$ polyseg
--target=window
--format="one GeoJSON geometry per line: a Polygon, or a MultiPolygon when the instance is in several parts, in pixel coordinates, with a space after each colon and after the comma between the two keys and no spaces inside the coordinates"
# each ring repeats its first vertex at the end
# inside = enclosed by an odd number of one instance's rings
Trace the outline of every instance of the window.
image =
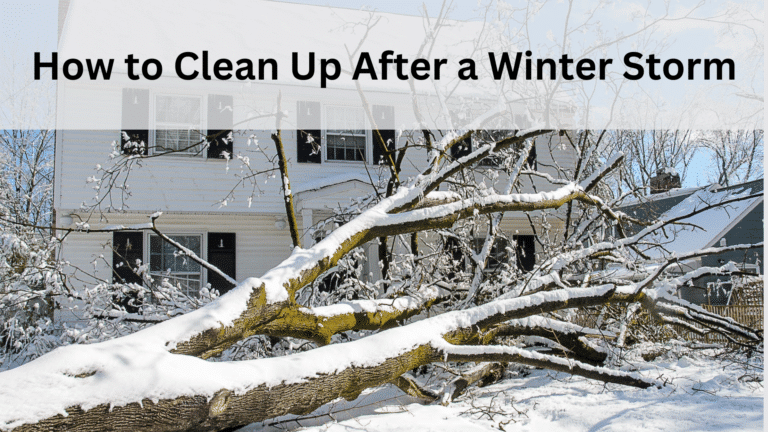
{"type": "Polygon", "coordinates": [[[326,122],[327,128],[325,132],[326,138],[326,159],[336,161],[366,161],[367,136],[365,116],[363,109],[355,107],[341,107],[327,106],[326,111],[326,122]]]}
{"type": "MultiPolygon", "coordinates": [[[[202,284],[202,268],[198,263],[186,256],[180,255],[175,247],[156,235],[151,235],[149,243],[149,255],[150,273],[153,277],[166,278],[173,284],[180,284],[185,293],[190,296],[197,296],[202,284]]],[[[202,248],[202,235],[169,235],[170,238],[200,256],[202,248]]]]}
{"type": "Polygon", "coordinates": [[[155,100],[155,152],[160,153],[172,151],[177,154],[202,155],[202,146],[203,136],[201,132],[202,118],[201,112],[202,98],[191,96],[167,95],[156,95],[155,100]]]}
{"type": "MultiPolygon", "coordinates": [[[[500,269],[501,265],[508,262],[509,251],[506,249],[509,247],[509,243],[507,239],[502,237],[496,237],[489,253],[486,264],[485,271],[488,272],[494,272],[500,269]]],[[[480,252],[485,243],[486,238],[473,238],[473,247],[476,253],[480,252]]]]}
{"type": "MultiPolygon", "coordinates": [[[[511,237],[515,243],[515,251],[516,267],[524,272],[528,272],[534,269],[535,265],[535,237],[532,235],[515,235],[511,237]]],[[[487,272],[494,272],[500,269],[501,265],[509,261],[510,243],[506,238],[501,237],[497,237],[494,242],[488,257],[485,270],[487,272]]],[[[473,239],[474,252],[479,252],[484,244],[485,238],[477,238],[473,239]]]]}
{"type": "Polygon", "coordinates": [[[514,235],[513,238],[516,244],[516,253],[517,267],[525,272],[533,271],[536,262],[535,249],[535,236],[531,235],[514,235]]]}
{"type": "Polygon", "coordinates": [[[234,103],[232,95],[182,95],[154,94],[146,89],[124,88],[122,94],[122,125],[120,133],[121,154],[146,156],[151,143],[155,154],[169,153],[173,155],[197,156],[225,160],[232,156],[234,144],[233,130],[234,118],[234,103]],[[151,128],[156,129],[150,133],[151,128]]]}
{"type": "MultiPolygon", "coordinates": [[[[515,136],[518,131],[500,130],[488,130],[486,131],[480,131],[476,137],[476,139],[482,140],[483,143],[500,141],[505,138],[515,136]]],[[[480,161],[479,166],[484,167],[498,168],[503,166],[504,161],[506,157],[502,155],[491,155],[480,161]]],[[[526,161],[527,167],[530,169],[537,170],[537,160],[536,147],[534,143],[526,161]]],[[[525,143],[519,143],[515,149],[515,162],[518,154],[523,150],[525,143]]]]}

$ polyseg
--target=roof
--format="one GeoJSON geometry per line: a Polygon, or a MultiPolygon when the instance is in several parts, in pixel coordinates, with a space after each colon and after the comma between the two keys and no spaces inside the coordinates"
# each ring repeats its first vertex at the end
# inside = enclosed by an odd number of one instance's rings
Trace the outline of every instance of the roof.
{"type": "MultiPolygon", "coordinates": [[[[72,101],[57,118],[57,129],[113,130],[122,127],[120,106],[111,110],[114,87],[149,89],[155,93],[201,95],[235,94],[248,104],[236,102],[236,120],[256,117],[245,112],[272,111],[276,94],[282,93],[288,111],[293,100],[321,100],[326,104],[360,106],[359,84],[369,103],[412,110],[411,83],[430,117],[430,126],[441,130],[456,127],[444,111],[459,107],[482,113],[508,110],[510,115],[496,118],[507,129],[521,129],[514,114],[522,114],[531,95],[544,93],[544,83],[538,80],[521,80],[510,86],[494,79],[489,69],[489,50],[511,50],[506,34],[495,22],[444,20],[436,32],[433,27],[436,20],[413,15],[262,0],[231,0],[216,2],[201,0],[136,0],[130,1],[70,0],[59,40],[58,63],[71,59],[90,59],[111,64],[110,85],[105,85],[103,68],[98,68],[97,79],[59,80],[59,94],[72,101]],[[465,58],[475,59],[477,79],[460,79],[458,73],[465,58]],[[129,79],[127,56],[133,56],[133,75],[129,79]],[[431,99],[440,94],[440,104],[431,99]]],[[[557,108],[548,119],[554,124],[571,125],[573,113],[557,108]]],[[[572,98],[562,89],[557,92],[553,106],[572,105],[572,98]]],[[[263,117],[267,123],[249,122],[248,129],[272,129],[274,120],[263,117]]],[[[406,127],[415,120],[400,118],[396,128],[406,127]]]]}
{"type": "MultiPolygon", "coordinates": [[[[128,66],[122,61],[128,53],[143,61],[149,58],[159,59],[165,70],[163,76],[174,76],[173,70],[178,54],[189,51],[200,55],[203,50],[209,51],[211,66],[216,59],[249,59],[255,63],[258,59],[276,59],[278,66],[278,82],[298,83],[291,73],[293,52],[300,53],[299,73],[304,74],[308,71],[308,53],[315,53],[315,62],[325,59],[338,59],[343,69],[350,69],[348,49],[352,53],[360,42],[360,50],[370,52],[375,69],[379,69],[378,54],[389,49],[409,59],[415,59],[429,29],[421,16],[262,0],[231,0],[212,3],[204,0],[136,0],[129,2],[106,2],[98,0],[72,0],[63,27],[59,50],[67,52],[66,57],[87,58],[115,58],[114,71],[125,73],[128,66]],[[377,22],[369,29],[366,24],[370,21],[377,22]]],[[[451,20],[429,51],[432,58],[452,58],[472,54],[478,35],[487,31],[481,22],[466,22],[451,20]]],[[[392,79],[373,81],[365,80],[369,89],[372,84],[384,90],[409,90],[408,82],[392,79]]],[[[443,75],[454,76],[455,63],[444,67],[443,75]]],[[[354,89],[354,81],[340,78],[334,85],[346,84],[354,89]]],[[[416,81],[417,88],[430,89],[432,83],[416,81]]],[[[318,87],[319,81],[317,72],[308,84],[318,87]]],[[[191,68],[194,62],[189,61],[183,66],[191,68]]]]}
{"type": "Polygon", "coordinates": [[[694,188],[677,188],[666,192],[654,194],[637,198],[631,198],[624,201],[620,207],[623,212],[633,217],[644,220],[650,220],[655,219],[691,195],[706,187],[696,187],[694,188]]]}
{"type": "Polygon", "coordinates": [[[307,182],[293,184],[291,188],[295,199],[296,210],[300,211],[305,209],[324,210],[347,206],[353,201],[366,196],[374,190],[374,186],[380,187],[382,180],[374,173],[370,178],[363,173],[352,172],[344,174],[316,179],[307,182]]]}
{"type": "MultiPolygon", "coordinates": [[[[664,232],[659,232],[650,241],[659,243],[670,253],[683,253],[713,246],[721,238],[751,211],[763,202],[763,195],[739,200],[708,209],[680,221],[685,224],[667,227],[664,232]]],[[[693,190],[689,193],[653,200],[623,210],[649,221],[658,217],[665,220],[669,220],[695,212],[711,206],[763,192],[763,179],[727,187],[717,185],[693,190]]],[[[649,256],[661,256],[661,250],[648,250],[649,256]]]]}

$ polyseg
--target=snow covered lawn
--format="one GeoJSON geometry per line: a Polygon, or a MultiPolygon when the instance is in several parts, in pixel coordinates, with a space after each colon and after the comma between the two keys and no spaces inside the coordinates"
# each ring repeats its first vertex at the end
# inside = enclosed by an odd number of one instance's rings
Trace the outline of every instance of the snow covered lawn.
{"type": "MultiPolygon", "coordinates": [[[[730,362],[715,360],[700,353],[679,358],[665,359],[638,365],[644,375],[665,377],[669,382],[664,388],[643,390],[599,383],[582,378],[541,370],[533,370],[526,376],[509,378],[489,387],[473,389],[447,408],[437,404],[425,406],[417,404],[394,387],[386,387],[369,391],[353,402],[338,401],[323,407],[311,415],[292,420],[284,417],[272,426],[255,424],[241,430],[249,432],[302,429],[324,431],[499,431],[632,431],[763,431],[764,395],[763,383],[746,380],[744,367],[730,362]],[[331,408],[335,422],[327,413],[331,408]]],[[[762,381],[762,363],[758,375],[762,381]]]]}

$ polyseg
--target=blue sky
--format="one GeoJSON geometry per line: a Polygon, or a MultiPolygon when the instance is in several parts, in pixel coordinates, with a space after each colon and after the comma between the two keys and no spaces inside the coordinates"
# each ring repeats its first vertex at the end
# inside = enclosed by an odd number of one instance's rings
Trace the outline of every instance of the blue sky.
{"type": "Polygon", "coordinates": [[[34,51],[52,51],[56,49],[57,26],[57,14],[58,2],[54,0],[3,0],[2,5],[2,13],[0,13],[0,44],[3,48],[3,63],[14,58],[13,54],[19,54],[31,61],[34,51]]]}

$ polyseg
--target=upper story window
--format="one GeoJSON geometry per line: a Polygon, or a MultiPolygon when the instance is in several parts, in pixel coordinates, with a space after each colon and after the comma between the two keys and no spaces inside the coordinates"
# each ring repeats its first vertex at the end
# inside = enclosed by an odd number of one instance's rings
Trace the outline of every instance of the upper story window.
{"type": "Polygon", "coordinates": [[[171,152],[188,155],[202,155],[204,136],[201,132],[202,126],[202,98],[191,96],[165,95],[156,95],[155,100],[155,153],[171,152]]]}
{"type": "Polygon", "coordinates": [[[385,144],[375,141],[367,115],[362,107],[324,105],[316,101],[297,101],[296,134],[296,145],[297,163],[316,163],[348,161],[373,163],[377,165],[386,162],[387,153],[396,150],[395,110],[393,106],[379,105],[371,105],[371,114],[385,144]]]}
{"type": "Polygon", "coordinates": [[[234,141],[232,132],[234,115],[233,96],[212,94],[204,95],[175,95],[151,93],[148,89],[124,88],[122,92],[122,107],[120,139],[120,149],[122,154],[133,156],[148,156],[151,148],[153,154],[192,155],[210,159],[229,159],[233,153],[234,141]]]}
{"type": "Polygon", "coordinates": [[[366,130],[365,114],[362,108],[356,107],[345,107],[327,106],[326,111],[326,127],[325,136],[327,160],[332,161],[366,161],[368,134],[366,130]]]}

